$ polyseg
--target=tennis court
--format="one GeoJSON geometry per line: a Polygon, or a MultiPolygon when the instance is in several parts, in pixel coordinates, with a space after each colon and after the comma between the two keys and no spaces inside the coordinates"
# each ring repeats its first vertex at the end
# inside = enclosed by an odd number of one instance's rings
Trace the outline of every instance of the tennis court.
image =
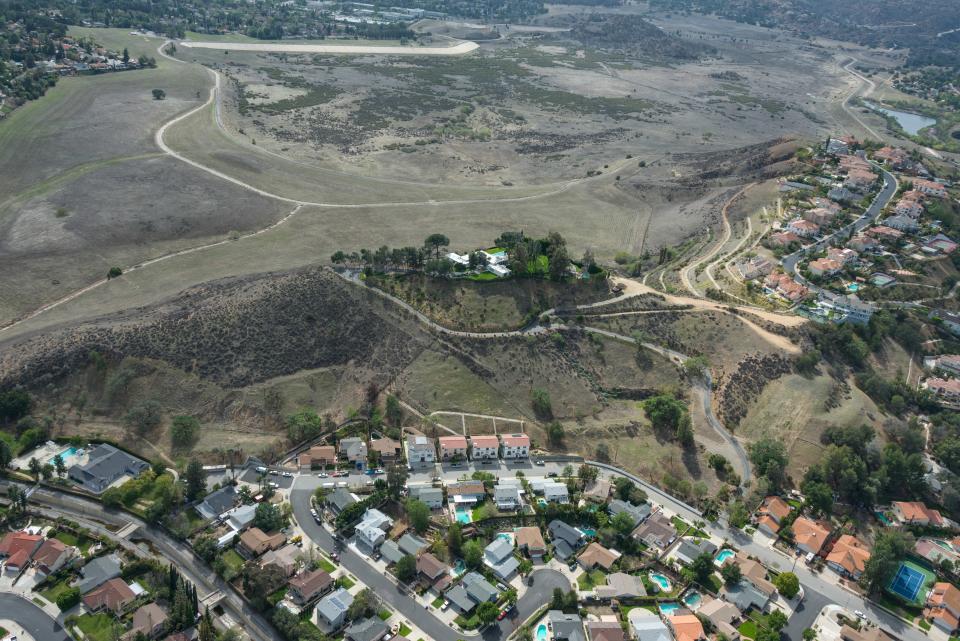
{"type": "Polygon", "coordinates": [[[910,602],[920,602],[918,598],[923,588],[935,580],[933,573],[911,562],[902,562],[888,588],[891,592],[910,602]]]}

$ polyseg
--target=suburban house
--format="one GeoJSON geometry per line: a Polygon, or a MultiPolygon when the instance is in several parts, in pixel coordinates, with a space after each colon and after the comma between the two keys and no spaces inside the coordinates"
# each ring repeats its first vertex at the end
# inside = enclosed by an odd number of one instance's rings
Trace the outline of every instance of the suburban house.
{"type": "Polygon", "coordinates": [[[377,616],[373,616],[362,621],[352,623],[344,632],[344,638],[349,641],[378,641],[388,634],[389,629],[385,623],[377,616]]]}
{"type": "Polygon", "coordinates": [[[386,537],[386,531],[393,525],[393,520],[375,508],[371,508],[366,511],[362,520],[355,528],[356,542],[364,546],[370,551],[376,550],[386,537]]]}
{"type": "Polygon", "coordinates": [[[349,461],[357,470],[361,470],[365,469],[368,461],[368,449],[365,441],[358,437],[349,437],[340,440],[338,444],[339,450],[339,459],[349,461]]]}
{"type": "Polygon", "coordinates": [[[675,539],[677,535],[676,529],[670,520],[662,512],[657,512],[634,530],[632,534],[633,537],[642,541],[650,547],[655,547],[662,550],[671,544],[675,539]]]}
{"type": "Polygon", "coordinates": [[[466,615],[475,608],[477,604],[470,596],[467,592],[465,586],[461,583],[446,592],[445,597],[450,603],[451,609],[462,615],[466,615]]]}
{"type": "Polygon", "coordinates": [[[820,227],[830,224],[836,215],[835,211],[825,208],[815,207],[815,208],[804,210],[801,215],[802,218],[820,227]]]}
{"type": "Polygon", "coordinates": [[[819,226],[802,218],[798,218],[788,222],[786,226],[786,230],[802,238],[813,238],[819,231],[819,226]]]}
{"type": "Polygon", "coordinates": [[[496,577],[502,580],[507,581],[511,579],[516,572],[519,565],[519,562],[513,553],[513,543],[507,538],[498,536],[489,544],[484,548],[484,564],[491,569],[496,577]]]}
{"type": "Polygon", "coordinates": [[[770,244],[776,247],[786,247],[794,243],[800,243],[802,240],[800,236],[790,231],[783,231],[779,232],[775,232],[770,234],[769,238],[770,244]]]}
{"type": "Polygon", "coordinates": [[[406,457],[409,466],[421,466],[432,464],[436,461],[436,454],[433,440],[423,435],[409,435],[406,440],[406,457]]]}
{"type": "Polygon", "coordinates": [[[442,488],[424,485],[419,486],[413,486],[409,488],[409,493],[411,497],[421,501],[428,506],[431,510],[442,509],[444,502],[444,496],[442,488]]]}
{"type": "Polygon", "coordinates": [[[826,558],[827,565],[837,573],[858,580],[864,571],[866,562],[871,556],[869,547],[863,542],[851,535],[842,535],[834,544],[832,549],[826,558]]]}
{"type": "Polygon", "coordinates": [[[37,534],[32,534],[22,531],[7,533],[0,542],[0,557],[5,557],[4,571],[14,574],[18,574],[26,568],[43,541],[43,537],[37,534]]]}
{"type": "Polygon", "coordinates": [[[916,178],[913,182],[913,189],[926,195],[944,199],[947,195],[946,187],[942,184],[937,182],[916,178]]]}
{"type": "Polygon", "coordinates": [[[760,590],[752,583],[745,579],[733,585],[726,585],[721,591],[721,595],[729,602],[736,606],[740,611],[745,613],[752,609],[755,609],[762,612],[767,606],[770,600],[770,595],[766,594],[760,590]]]}
{"type": "Polygon", "coordinates": [[[758,529],[772,536],[776,535],[780,528],[781,521],[789,515],[792,508],[781,498],[777,496],[766,496],[757,511],[757,525],[758,529]]]}
{"type": "Polygon", "coordinates": [[[933,587],[928,595],[923,614],[924,618],[948,634],[952,634],[960,625],[960,589],[948,582],[937,582],[933,587]]]}
{"type": "Polygon", "coordinates": [[[280,569],[286,577],[291,577],[298,571],[300,564],[299,558],[302,554],[299,548],[293,544],[288,544],[278,549],[268,551],[260,558],[260,567],[265,568],[269,566],[274,566],[280,569]]]}
{"type": "Polygon", "coordinates": [[[398,542],[390,539],[386,539],[380,544],[379,551],[382,558],[387,565],[391,565],[400,561],[405,555],[400,549],[398,542]]]}
{"type": "Polygon", "coordinates": [[[844,186],[851,190],[864,193],[870,189],[877,179],[877,175],[873,171],[858,169],[851,169],[848,173],[846,180],[844,182],[844,186]]]}
{"type": "Polygon", "coordinates": [[[548,529],[554,548],[554,554],[559,558],[565,560],[572,556],[576,550],[583,546],[586,542],[586,536],[582,531],[558,519],[555,519],[548,524],[548,529]]]}
{"type": "Polygon", "coordinates": [[[894,209],[894,213],[897,215],[909,216],[910,218],[917,219],[923,214],[924,210],[922,203],[922,194],[914,191],[906,192],[894,209]],[[917,194],[914,196],[909,196],[912,194],[917,194]]]}
{"type": "Polygon", "coordinates": [[[297,604],[303,606],[329,591],[334,586],[334,579],[324,570],[318,569],[299,574],[288,581],[287,595],[297,604]]]}
{"type": "Polygon", "coordinates": [[[610,572],[614,564],[620,559],[621,555],[618,551],[608,549],[596,542],[592,542],[577,556],[577,563],[583,568],[588,571],[598,567],[610,572]]]}
{"type": "Polygon", "coordinates": [[[411,532],[406,532],[398,541],[398,547],[402,553],[415,557],[430,546],[429,542],[411,532]]]}
{"type": "Polygon", "coordinates": [[[447,594],[448,598],[453,602],[453,598],[449,595],[459,588],[463,591],[472,605],[469,609],[485,601],[496,602],[500,592],[477,572],[469,572],[463,578],[460,584],[447,594]]]}
{"type": "Polygon", "coordinates": [[[627,615],[628,623],[630,631],[635,641],[674,641],[670,631],[664,622],[657,615],[650,611],[643,608],[638,607],[630,609],[627,615]]]}
{"type": "Polygon", "coordinates": [[[842,265],[837,261],[827,258],[818,258],[808,263],[808,270],[815,276],[831,276],[841,271],[842,265]]]}
{"type": "Polygon", "coordinates": [[[71,546],[68,546],[58,539],[53,538],[49,538],[42,543],[33,554],[33,559],[36,569],[40,572],[46,575],[52,574],[64,566],[69,561],[77,555],[77,549],[71,546]]]}
{"type": "Polygon", "coordinates": [[[923,502],[912,502],[894,501],[891,505],[892,510],[897,520],[904,525],[933,525],[938,527],[943,525],[944,521],[939,511],[928,508],[923,502]]]}
{"type": "Polygon", "coordinates": [[[757,561],[751,559],[741,551],[735,555],[733,560],[727,562],[735,562],[739,567],[741,572],[742,580],[748,583],[755,589],[761,593],[766,599],[770,599],[775,595],[777,590],[773,583],[767,579],[768,574],[766,567],[757,561]]]}
{"type": "Polygon", "coordinates": [[[773,270],[773,263],[764,257],[759,256],[755,256],[746,261],[740,262],[737,266],[742,277],[747,280],[752,280],[768,274],[773,270]]]}
{"type": "Polygon", "coordinates": [[[603,599],[615,599],[634,598],[646,596],[646,591],[641,577],[620,572],[616,572],[607,575],[606,580],[606,585],[602,586],[596,586],[594,590],[596,597],[603,599]]]}
{"type": "Polygon", "coordinates": [[[219,516],[233,507],[237,499],[237,493],[233,485],[227,485],[209,494],[199,503],[195,507],[196,511],[206,520],[212,520],[218,518],[219,516]]]}
{"type": "Polygon", "coordinates": [[[538,494],[542,494],[545,501],[563,504],[569,503],[569,490],[566,484],[550,479],[538,479],[531,482],[530,485],[534,492],[538,494]]]}
{"type": "Polygon", "coordinates": [[[883,224],[888,227],[906,233],[912,233],[919,230],[920,226],[914,218],[906,215],[894,215],[883,220],[883,224]]]}
{"type": "MultiPolygon", "coordinates": [[[[934,394],[939,399],[947,402],[954,403],[960,402],[960,380],[954,379],[928,378],[924,381],[923,386],[934,394]]],[[[933,509],[929,512],[936,512],[933,509]]]]}
{"type": "Polygon", "coordinates": [[[482,481],[461,481],[447,486],[448,502],[452,500],[454,504],[458,505],[463,504],[473,504],[486,499],[486,491],[482,481]]]}
{"type": "Polygon", "coordinates": [[[87,611],[93,613],[108,609],[119,616],[135,599],[136,595],[123,579],[117,577],[106,581],[83,596],[82,601],[87,611]]]}
{"type": "Polygon", "coordinates": [[[226,523],[235,533],[240,532],[249,527],[255,517],[256,505],[241,505],[230,510],[222,515],[226,519],[226,523]]]}
{"type": "Polygon", "coordinates": [[[510,479],[505,479],[498,482],[494,489],[494,501],[499,511],[515,511],[520,509],[523,505],[521,497],[522,487],[516,480],[510,479]]]}
{"type": "Polygon", "coordinates": [[[325,500],[328,508],[336,515],[340,514],[346,508],[359,501],[345,488],[337,488],[327,495],[325,500]]]}
{"type": "Polygon", "coordinates": [[[589,641],[626,641],[626,635],[619,622],[613,621],[608,622],[604,621],[590,621],[585,624],[589,641]]]}
{"type": "Polygon", "coordinates": [[[859,252],[873,250],[880,246],[879,245],[876,240],[869,236],[861,233],[854,236],[846,243],[848,247],[859,252]]]}
{"type": "Polygon", "coordinates": [[[75,585],[81,594],[85,594],[101,585],[109,580],[120,576],[121,572],[121,563],[118,557],[114,554],[108,554],[91,560],[80,570],[81,578],[75,585]]]}
{"type": "Polygon", "coordinates": [[[903,235],[903,233],[899,231],[883,225],[877,225],[866,230],[865,233],[883,242],[894,243],[900,239],[903,235]]]}
{"type": "Polygon", "coordinates": [[[87,463],[74,465],[69,468],[68,476],[86,490],[96,494],[100,494],[117,481],[126,476],[136,478],[151,466],[147,463],[109,444],[99,444],[89,452],[87,463]]]}
{"type": "Polygon", "coordinates": [[[525,434],[511,434],[501,436],[503,448],[503,458],[509,460],[524,459],[529,458],[530,450],[530,438],[525,434]]]}
{"type": "Polygon", "coordinates": [[[733,604],[721,599],[710,599],[710,601],[704,600],[697,612],[700,615],[707,618],[719,632],[724,634],[729,641],[735,641],[740,638],[740,634],[736,626],[741,618],[741,613],[733,604]]]}
{"type": "Polygon", "coordinates": [[[598,478],[586,484],[582,493],[582,496],[585,500],[601,504],[605,504],[610,495],[610,491],[612,486],[609,480],[602,478],[598,478]]]}
{"type": "Polygon", "coordinates": [[[337,630],[342,627],[345,622],[348,610],[353,601],[353,596],[343,588],[339,588],[321,599],[316,606],[317,619],[327,627],[332,630],[337,630]]]}
{"type": "Polygon", "coordinates": [[[801,516],[794,521],[792,527],[794,534],[794,538],[797,548],[806,554],[818,554],[826,541],[830,533],[830,529],[823,524],[807,517],[801,516]]]}
{"type": "Polygon", "coordinates": [[[958,249],[958,243],[953,240],[944,234],[939,233],[935,235],[924,239],[923,252],[933,254],[942,254],[946,255],[951,254],[958,249]]]}
{"type": "Polygon", "coordinates": [[[402,446],[400,442],[396,440],[388,438],[372,439],[369,444],[369,449],[376,452],[382,465],[392,465],[396,463],[400,460],[402,452],[402,446]]]}
{"type": "Polygon", "coordinates": [[[439,580],[445,577],[449,576],[450,568],[447,564],[439,560],[436,556],[429,552],[426,552],[417,558],[417,564],[416,566],[418,574],[424,578],[429,583],[434,584],[439,580]]]}
{"type": "Polygon", "coordinates": [[[858,324],[867,324],[878,307],[874,304],[860,299],[855,294],[845,295],[838,295],[825,291],[820,293],[819,302],[820,306],[837,314],[839,322],[852,322],[858,324]]]}
{"type": "Polygon", "coordinates": [[[895,169],[902,169],[906,167],[909,157],[906,151],[900,148],[894,148],[889,146],[885,146],[873,153],[874,158],[890,165],[895,169]]]}
{"type": "Polygon", "coordinates": [[[698,641],[705,640],[706,636],[701,621],[693,614],[680,614],[667,617],[667,622],[673,633],[676,641],[698,641]]]}
{"type": "Polygon", "coordinates": [[[126,636],[132,639],[139,633],[149,638],[154,638],[160,635],[164,630],[168,617],[167,613],[160,606],[153,602],[141,606],[135,611],[132,617],[132,625],[126,636]]]}
{"type": "Polygon", "coordinates": [[[498,437],[494,435],[480,435],[476,436],[472,436],[470,440],[471,446],[471,460],[496,460],[499,456],[499,449],[500,445],[498,437]]]}
{"type": "Polygon", "coordinates": [[[545,541],[539,527],[531,526],[525,526],[517,529],[515,533],[517,547],[522,553],[526,553],[531,559],[540,559],[545,555],[547,550],[545,541]]]}
{"type": "Polygon", "coordinates": [[[692,564],[696,558],[703,554],[707,554],[713,556],[717,550],[717,546],[708,539],[703,539],[697,540],[690,538],[683,538],[673,552],[674,558],[678,561],[688,566],[692,564]]]}
{"type": "Polygon", "coordinates": [[[852,249],[846,248],[839,248],[831,247],[827,249],[827,258],[836,261],[842,265],[846,265],[854,261],[858,258],[858,253],[852,249]]]}
{"type": "Polygon", "coordinates": [[[547,619],[551,629],[553,639],[561,641],[586,641],[582,620],[579,614],[566,614],[559,610],[550,610],[547,615],[547,619]]]}
{"type": "Polygon", "coordinates": [[[280,547],[285,543],[286,539],[283,533],[279,532],[269,535],[256,527],[251,527],[241,534],[238,547],[238,551],[244,556],[249,559],[258,557],[268,551],[276,549],[280,547]]]}
{"type": "Polygon", "coordinates": [[[467,461],[468,443],[466,437],[462,436],[443,436],[438,438],[440,453],[440,457],[442,461],[467,461]]]}
{"type": "Polygon", "coordinates": [[[615,499],[608,503],[607,508],[612,517],[622,513],[627,513],[633,521],[634,527],[638,526],[650,516],[652,509],[649,503],[644,503],[638,506],[626,501],[615,499]]]}
{"type": "Polygon", "coordinates": [[[307,471],[313,469],[325,469],[329,466],[335,466],[337,462],[336,448],[331,445],[318,445],[310,448],[299,455],[298,460],[301,471],[307,471]]]}
{"type": "Polygon", "coordinates": [[[776,294],[788,301],[794,303],[799,301],[806,297],[809,292],[808,288],[797,283],[788,275],[781,273],[772,273],[764,281],[764,286],[768,292],[776,294]]]}

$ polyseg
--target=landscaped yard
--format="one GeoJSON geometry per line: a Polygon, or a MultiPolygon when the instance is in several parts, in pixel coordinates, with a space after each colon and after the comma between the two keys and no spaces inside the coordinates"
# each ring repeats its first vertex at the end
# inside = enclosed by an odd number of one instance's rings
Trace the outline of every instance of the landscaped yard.
{"type": "Polygon", "coordinates": [[[579,586],[581,590],[586,591],[592,590],[596,585],[606,585],[606,577],[605,573],[598,569],[593,569],[580,575],[577,580],[579,586]]]}
{"type": "Polygon", "coordinates": [[[319,568],[329,573],[335,572],[335,566],[331,562],[326,559],[321,557],[317,563],[319,568]]]}
{"type": "Polygon", "coordinates": [[[111,641],[115,638],[113,626],[114,620],[111,616],[103,613],[94,615],[86,614],[77,618],[77,626],[84,634],[89,641],[111,641]]]}
{"type": "Polygon", "coordinates": [[[93,542],[93,541],[86,536],[78,537],[71,533],[63,531],[58,531],[54,538],[61,541],[66,545],[78,548],[85,557],[93,542]]]}
{"type": "Polygon", "coordinates": [[[275,605],[283,599],[287,592],[288,587],[284,586],[268,596],[267,600],[271,605],[275,605]]]}
{"type": "Polygon", "coordinates": [[[69,589],[69,577],[51,586],[44,589],[39,594],[52,603],[56,603],[57,597],[65,591],[69,589]]]}
{"type": "Polygon", "coordinates": [[[440,608],[444,602],[444,598],[442,596],[438,596],[432,603],[432,606],[436,608],[440,608]]]}
{"type": "Polygon", "coordinates": [[[410,627],[405,624],[401,624],[399,631],[399,635],[405,637],[413,630],[410,627]]]}
{"type": "Polygon", "coordinates": [[[348,577],[344,575],[340,577],[336,580],[337,585],[342,588],[348,590],[356,583],[348,577]]]}
{"type": "Polygon", "coordinates": [[[751,620],[747,620],[740,625],[738,629],[742,637],[746,638],[755,639],[757,634],[757,627],[755,622],[751,620]]]}
{"type": "Polygon", "coordinates": [[[378,613],[378,617],[382,619],[381,620],[385,621],[389,619],[392,615],[391,611],[383,607],[378,613]]]}
{"type": "Polygon", "coordinates": [[[229,568],[235,573],[239,573],[242,569],[245,563],[244,559],[233,549],[230,549],[223,553],[222,558],[229,568]]]}
{"type": "Polygon", "coordinates": [[[462,615],[457,616],[455,620],[456,625],[457,625],[464,630],[474,630],[480,625],[479,617],[475,613],[466,618],[462,615]]]}

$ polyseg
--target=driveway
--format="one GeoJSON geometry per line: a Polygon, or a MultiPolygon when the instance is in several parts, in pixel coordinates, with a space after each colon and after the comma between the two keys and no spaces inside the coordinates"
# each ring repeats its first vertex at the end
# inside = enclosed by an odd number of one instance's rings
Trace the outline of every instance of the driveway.
{"type": "MultiPolygon", "coordinates": [[[[63,627],[33,603],[13,594],[7,593],[0,593],[0,619],[6,619],[14,621],[36,641],[71,641],[63,627]]],[[[13,634],[17,634],[20,630],[9,630],[13,634]]]]}

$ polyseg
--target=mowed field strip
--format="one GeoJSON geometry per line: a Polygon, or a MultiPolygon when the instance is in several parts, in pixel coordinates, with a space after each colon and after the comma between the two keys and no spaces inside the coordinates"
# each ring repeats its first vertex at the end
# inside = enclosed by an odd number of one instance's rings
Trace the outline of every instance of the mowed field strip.
{"type": "Polygon", "coordinates": [[[416,55],[439,56],[456,56],[468,54],[478,49],[479,44],[469,41],[463,41],[451,46],[424,46],[420,47],[388,45],[308,44],[256,43],[230,42],[203,42],[181,41],[176,44],[188,48],[195,48],[272,53],[341,54],[416,55]]]}

